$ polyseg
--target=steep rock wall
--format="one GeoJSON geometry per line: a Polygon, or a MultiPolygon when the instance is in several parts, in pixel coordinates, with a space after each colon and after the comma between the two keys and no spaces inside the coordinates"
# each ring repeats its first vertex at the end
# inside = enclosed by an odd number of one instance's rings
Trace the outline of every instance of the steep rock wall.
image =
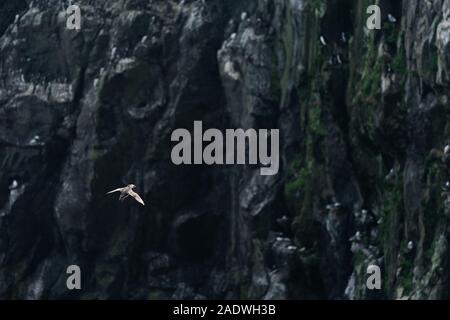
{"type": "Polygon", "coordinates": [[[186,1],[78,1],[83,12],[81,31],[66,30],[62,2],[55,1],[3,1],[0,9],[0,298],[306,298],[448,298],[448,274],[448,162],[442,148],[448,143],[449,31],[450,1],[377,1],[382,10],[383,28],[379,31],[365,31],[367,1],[334,0],[186,1]],[[174,166],[170,160],[172,130],[180,127],[192,130],[193,120],[202,120],[205,128],[280,128],[281,139],[279,175],[261,176],[256,166],[174,166]],[[148,205],[144,208],[104,196],[108,190],[133,181],[148,205]],[[383,291],[366,290],[367,265],[378,264],[383,271],[383,291]],[[82,267],[82,291],[67,291],[65,269],[73,263],[82,267]],[[389,23],[388,13],[397,19],[389,23]]]}

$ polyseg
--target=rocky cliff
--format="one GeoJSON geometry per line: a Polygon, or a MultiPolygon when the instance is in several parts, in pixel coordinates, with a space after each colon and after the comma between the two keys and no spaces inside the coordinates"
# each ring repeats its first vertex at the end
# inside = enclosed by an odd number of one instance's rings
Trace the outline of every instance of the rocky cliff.
{"type": "Polygon", "coordinates": [[[56,0],[8,0],[0,2],[0,299],[52,299],[57,298],[90,299],[243,298],[266,299],[408,299],[450,298],[449,270],[450,154],[444,150],[450,136],[448,95],[450,83],[450,1],[286,0],[113,0],[77,0],[83,16],[81,30],[67,30],[64,12],[68,3],[56,0]],[[192,129],[194,120],[201,120],[206,128],[280,128],[280,173],[263,177],[256,166],[175,166],[170,160],[172,131],[178,128],[192,129]],[[147,206],[127,202],[119,203],[105,192],[128,183],[135,183],[147,206]],[[82,290],[66,290],[66,267],[77,264],[82,269],[82,290]],[[367,7],[377,2],[382,12],[382,30],[366,30],[367,7]],[[367,290],[367,266],[380,265],[383,275],[382,290],[367,290]]]}

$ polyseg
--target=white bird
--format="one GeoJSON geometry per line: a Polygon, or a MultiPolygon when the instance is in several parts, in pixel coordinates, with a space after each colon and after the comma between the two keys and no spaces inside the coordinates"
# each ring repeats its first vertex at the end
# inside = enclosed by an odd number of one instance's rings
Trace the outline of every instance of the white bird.
{"type": "Polygon", "coordinates": [[[242,12],[241,16],[241,20],[244,21],[246,19],[247,15],[247,13],[246,12],[242,12]]]}
{"type": "Polygon", "coordinates": [[[397,21],[397,20],[392,14],[388,14],[388,20],[392,23],[396,23],[397,21]]]}
{"type": "Polygon", "coordinates": [[[113,47],[111,51],[111,57],[114,58],[116,53],[117,49],[116,47],[113,47]]]}
{"type": "Polygon", "coordinates": [[[349,239],[349,241],[353,242],[357,242],[361,241],[362,237],[360,231],[357,231],[354,236],[349,239]]]}
{"type": "Polygon", "coordinates": [[[387,180],[391,180],[394,176],[395,175],[395,171],[393,167],[389,172],[387,176],[386,177],[387,180]]]}
{"type": "Polygon", "coordinates": [[[134,184],[130,184],[125,187],[121,188],[118,188],[107,193],[108,194],[114,193],[116,192],[120,192],[120,195],[119,200],[122,201],[128,197],[128,196],[132,196],[135,200],[144,206],[145,206],[145,204],[141,197],[135,192],[131,189],[134,189],[136,186],[134,184]]]}
{"type": "Polygon", "coordinates": [[[320,41],[322,44],[322,45],[326,46],[327,44],[326,45],[326,41],[324,37],[325,36],[320,36],[320,41]]]}
{"type": "Polygon", "coordinates": [[[450,145],[446,145],[444,149],[444,154],[446,154],[446,155],[450,153],[450,145]]]}
{"type": "Polygon", "coordinates": [[[409,241],[407,245],[408,250],[412,250],[414,248],[414,244],[413,241],[409,241]]]}
{"type": "Polygon", "coordinates": [[[12,190],[17,188],[18,187],[18,183],[17,180],[14,180],[10,186],[9,189],[12,190]]]}
{"type": "Polygon", "coordinates": [[[38,144],[40,140],[40,136],[38,135],[36,135],[31,139],[30,144],[33,145],[38,144]]]}

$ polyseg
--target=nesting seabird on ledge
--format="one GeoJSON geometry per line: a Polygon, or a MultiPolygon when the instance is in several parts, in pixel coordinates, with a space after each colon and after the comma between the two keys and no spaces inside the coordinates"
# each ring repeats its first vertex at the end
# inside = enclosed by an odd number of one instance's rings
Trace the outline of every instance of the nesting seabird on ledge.
{"type": "Polygon", "coordinates": [[[388,14],[388,18],[389,22],[394,23],[398,22],[397,21],[397,20],[392,14],[388,14]]]}
{"type": "Polygon", "coordinates": [[[135,200],[144,206],[145,206],[145,204],[141,197],[135,192],[131,189],[134,189],[136,186],[134,184],[130,184],[125,187],[116,189],[109,192],[107,194],[115,193],[116,192],[120,192],[120,195],[119,200],[122,201],[128,197],[128,196],[132,196],[135,200]]]}

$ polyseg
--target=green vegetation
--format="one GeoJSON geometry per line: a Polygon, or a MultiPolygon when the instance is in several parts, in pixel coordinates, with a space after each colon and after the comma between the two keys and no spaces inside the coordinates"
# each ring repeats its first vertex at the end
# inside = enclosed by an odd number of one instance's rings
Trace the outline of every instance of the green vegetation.
{"type": "Polygon", "coordinates": [[[305,167],[300,169],[300,170],[297,176],[294,180],[288,182],[285,186],[285,195],[287,199],[293,199],[294,194],[299,190],[304,190],[306,187],[309,180],[310,182],[311,176],[312,175],[311,168],[305,167]]]}
{"type": "Polygon", "coordinates": [[[94,162],[101,158],[102,154],[102,151],[95,149],[93,149],[89,151],[88,155],[88,159],[93,162],[94,162]]]}
{"type": "MultiPolygon", "coordinates": [[[[328,131],[324,118],[321,92],[323,88],[324,77],[323,72],[327,72],[324,67],[329,53],[321,46],[318,40],[320,27],[320,19],[325,13],[327,4],[326,0],[309,0],[306,4],[311,13],[306,16],[306,35],[310,39],[305,46],[306,72],[302,76],[301,82],[298,86],[299,103],[302,110],[300,121],[303,125],[305,136],[302,152],[290,165],[290,172],[288,180],[285,184],[284,194],[289,205],[295,213],[293,224],[293,230],[299,243],[308,247],[314,245],[317,236],[314,224],[314,213],[317,209],[318,203],[318,187],[324,183],[321,173],[321,166],[317,161],[317,154],[320,153],[321,140],[327,135],[328,131]]],[[[286,27],[283,41],[285,53],[291,50],[294,35],[293,31],[286,27]]],[[[281,82],[281,87],[286,86],[288,79],[292,78],[292,66],[284,71],[281,82]]],[[[286,16],[287,26],[292,27],[292,17],[286,16]]],[[[291,64],[292,57],[287,54],[287,67],[291,64]]]]}
{"type": "Polygon", "coordinates": [[[327,131],[325,126],[324,125],[321,120],[321,110],[320,105],[316,104],[310,106],[309,115],[309,124],[311,131],[311,133],[316,135],[318,136],[322,136],[326,135],[327,131]]]}
{"type": "Polygon", "coordinates": [[[294,58],[294,44],[296,40],[294,32],[294,23],[291,10],[286,9],[285,12],[285,22],[283,25],[283,30],[281,36],[273,38],[273,45],[275,49],[273,53],[273,60],[271,80],[271,88],[274,98],[281,100],[281,105],[284,105],[286,99],[286,95],[289,90],[289,83],[293,76],[294,68],[292,67],[294,58]],[[278,54],[280,52],[282,56],[281,61],[280,60],[278,54]]]}
{"type": "Polygon", "coordinates": [[[381,94],[381,82],[382,66],[381,62],[377,59],[375,46],[371,37],[367,41],[365,50],[364,59],[361,61],[362,65],[362,71],[353,76],[351,80],[354,85],[350,85],[351,94],[354,117],[354,127],[359,132],[361,136],[365,136],[372,141],[375,139],[375,114],[381,94]]]}
{"type": "Polygon", "coordinates": [[[307,0],[307,5],[309,5],[314,11],[317,17],[323,17],[326,11],[327,6],[326,1],[327,0],[309,0],[308,2],[307,0]]]}
{"type": "Polygon", "coordinates": [[[423,257],[423,265],[424,267],[428,267],[432,266],[433,260],[432,262],[435,249],[436,244],[436,240],[434,240],[428,248],[424,250],[423,257]]]}
{"type": "Polygon", "coordinates": [[[382,68],[381,63],[377,56],[377,51],[375,45],[373,36],[370,36],[365,44],[365,56],[362,62],[362,72],[360,82],[361,80],[361,91],[364,95],[366,97],[366,101],[378,94],[381,90],[381,78],[382,68]]]}
{"type": "Polygon", "coordinates": [[[406,54],[405,50],[403,46],[401,46],[400,50],[394,58],[392,62],[392,70],[396,73],[403,76],[407,75],[408,72],[407,67],[406,58],[406,54]]]}
{"type": "Polygon", "coordinates": [[[286,22],[284,25],[284,32],[282,36],[282,41],[285,57],[285,61],[283,74],[282,74],[280,86],[281,86],[281,104],[284,105],[287,93],[289,89],[289,82],[292,78],[293,68],[292,68],[294,53],[294,41],[295,41],[293,21],[292,12],[291,10],[286,10],[286,22]]]}
{"type": "Polygon", "coordinates": [[[382,190],[384,190],[382,205],[383,222],[380,228],[380,236],[381,240],[391,239],[396,237],[395,233],[398,233],[397,226],[397,217],[401,216],[404,210],[403,199],[403,180],[401,174],[397,174],[396,176],[391,178],[393,180],[386,181],[383,183],[382,190]]]}
{"type": "Polygon", "coordinates": [[[385,184],[385,188],[386,192],[385,197],[383,204],[383,212],[387,215],[398,212],[403,210],[403,201],[402,186],[401,179],[397,178],[396,182],[392,184],[388,183],[385,184]]]}
{"type": "Polygon", "coordinates": [[[414,264],[412,260],[405,260],[401,265],[402,269],[398,278],[398,283],[404,290],[403,295],[407,295],[411,294],[414,287],[413,286],[413,279],[414,275],[413,274],[414,264]]]}
{"type": "Polygon", "coordinates": [[[361,80],[361,90],[365,98],[365,102],[372,102],[376,95],[380,93],[381,89],[381,64],[377,63],[372,66],[368,66],[361,80]]]}
{"type": "Polygon", "coordinates": [[[399,35],[400,29],[399,24],[394,24],[389,22],[385,22],[383,25],[382,29],[384,33],[385,37],[385,40],[387,44],[393,46],[391,47],[396,47],[397,41],[399,37],[399,35]]]}

